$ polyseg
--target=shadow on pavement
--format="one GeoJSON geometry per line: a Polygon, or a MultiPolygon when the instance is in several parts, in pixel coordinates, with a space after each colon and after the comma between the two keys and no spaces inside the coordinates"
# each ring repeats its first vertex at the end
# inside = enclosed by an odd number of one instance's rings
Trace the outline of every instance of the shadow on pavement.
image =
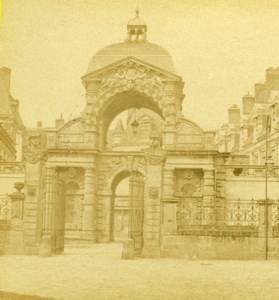
{"type": "Polygon", "coordinates": [[[0,291],[0,299],[3,300],[54,300],[54,298],[46,298],[37,296],[27,295],[17,294],[13,293],[5,292],[0,291]]]}

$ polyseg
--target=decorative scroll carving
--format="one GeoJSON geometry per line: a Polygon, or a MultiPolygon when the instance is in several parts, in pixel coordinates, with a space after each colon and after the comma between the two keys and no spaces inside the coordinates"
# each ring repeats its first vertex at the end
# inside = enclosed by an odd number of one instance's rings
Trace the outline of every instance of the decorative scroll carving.
{"type": "Polygon", "coordinates": [[[129,61],[115,69],[108,75],[103,77],[99,90],[99,96],[101,96],[108,90],[119,87],[126,86],[129,90],[137,86],[145,86],[146,89],[153,89],[153,92],[157,93],[162,94],[163,86],[160,77],[153,71],[133,61],[129,61]]]}
{"type": "Polygon", "coordinates": [[[157,203],[159,196],[160,192],[159,194],[159,188],[149,188],[149,197],[151,204],[157,204],[157,203]]]}
{"type": "Polygon", "coordinates": [[[78,168],[71,167],[67,168],[63,168],[60,170],[59,171],[59,178],[63,180],[66,183],[74,182],[80,185],[83,185],[84,175],[84,169],[82,168],[78,168]]]}
{"type": "Polygon", "coordinates": [[[41,144],[41,134],[36,132],[34,133],[29,133],[29,144],[24,147],[23,148],[23,155],[24,159],[30,163],[34,164],[40,162],[38,161],[42,160],[46,158],[46,152],[43,148],[41,144]]]}

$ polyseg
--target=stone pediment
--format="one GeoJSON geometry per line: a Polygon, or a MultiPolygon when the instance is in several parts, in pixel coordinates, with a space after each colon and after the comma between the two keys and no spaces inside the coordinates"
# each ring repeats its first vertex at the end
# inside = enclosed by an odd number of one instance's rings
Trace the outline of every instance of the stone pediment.
{"type": "Polygon", "coordinates": [[[205,134],[203,130],[197,125],[191,121],[184,118],[180,120],[176,133],[177,131],[177,148],[193,150],[203,149],[204,147],[205,134]]]}
{"type": "Polygon", "coordinates": [[[185,118],[182,119],[181,118],[177,129],[177,133],[180,134],[184,134],[189,135],[187,134],[200,135],[200,134],[203,135],[204,133],[204,132],[198,125],[191,121],[185,118]]]}
{"type": "Polygon", "coordinates": [[[91,73],[87,74],[81,78],[84,83],[89,82],[92,80],[101,80],[110,74],[115,73],[115,70],[127,70],[127,78],[133,79],[132,78],[136,77],[136,73],[134,70],[138,68],[139,70],[147,72],[148,71],[154,73],[162,79],[160,80],[182,81],[181,77],[175,74],[152,65],[141,60],[137,58],[131,56],[126,58],[91,73]]]}
{"type": "Polygon", "coordinates": [[[65,124],[59,129],[59,133],[79,133],[84,131],[84,125],[81,118],[77,118],[70,121],[65,124]]]}

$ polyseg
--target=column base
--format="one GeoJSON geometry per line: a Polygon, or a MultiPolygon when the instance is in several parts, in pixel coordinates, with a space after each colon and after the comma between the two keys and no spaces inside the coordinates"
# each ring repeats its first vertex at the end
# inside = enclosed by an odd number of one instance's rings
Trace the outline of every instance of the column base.
{"type": "Polygon", "coordinates": [[[144,247],[143,247],[141,256],[144,258],[159,258],[161,257],[161,253],[160,242],[155,240],[156,241],[152,240],[153,241],[145,241],[144,243],[144,247]]]}
{"type": "Polygon", "coordinates": [[[39,247],[39,251],[38,255],[42,257],[48,257],[52,255],[52,236],[48,235],[49,236],[43,236],[41,240],[41,242],[39,247]]]}
{"type": "Polygon", "coordinates": [[[96,243],[97,241],[97,235],[95,231],[89,230],[84,230],[86,231],[82,231],[80,235],[80,237],[82,240],[91,241],[96,243]]]}

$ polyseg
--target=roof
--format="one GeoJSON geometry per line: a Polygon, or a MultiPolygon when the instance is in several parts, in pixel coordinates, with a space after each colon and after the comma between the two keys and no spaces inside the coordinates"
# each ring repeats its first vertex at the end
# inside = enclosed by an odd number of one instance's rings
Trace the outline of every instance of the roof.
{"type": "Polygon", "coordinates": [[[86,74],[96,71],[125,58],[131,56],[139,59],[162,69],[170,72],[176,74],[175,69],[173,65],[172,59],[168,52],[162,47],[158,45],[152,43],[146,42],[124,42],[110,45],[103,48],[93,56],[91,60],[86,74]]]}
{"type": "Polygon", "coordinates": [[[0,116],[10,116],[12,115],[12,111],[10,102],[9,97],[9,92],[7,89],[6,83],[1,77],[0,80],[0,116]]]}

